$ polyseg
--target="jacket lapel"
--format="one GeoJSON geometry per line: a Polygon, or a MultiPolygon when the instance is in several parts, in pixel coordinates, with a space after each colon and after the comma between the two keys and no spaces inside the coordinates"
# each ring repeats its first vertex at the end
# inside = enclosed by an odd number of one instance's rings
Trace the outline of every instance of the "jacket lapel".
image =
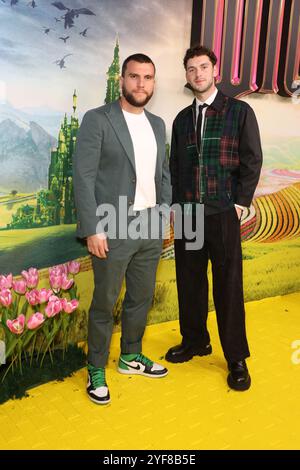
{"type": "Polygon", "coordinates": [[[131,138],[125,119],[123,115],[119,101],[116,101],[111,104],[110,110],[106,114],[111,124],[115,131],[117,136],[127,155],[135,171],[135,164],[134,151],[132,142],[131,138]]]}
{"type": "MultiPolygon", "coordinates": [[[[128,157],[135,171],[135,163],[134,150],[130,134],[122,111],[119,101],[116,101],[111,104],[110,110],[106,114],[111,124],[115,131],[118,138],[128,157]]],[[[165,147],[164,136],[155,119],[152,115],[145,110],[145,113],[151,125],[156,139],[157,145],[157,154],[156,171],[155,176],[159,178],[161,171],[158,170],[161,168],[164,157],[165,147]],[[161,148],[163,142],[163,150],[161,148]]]]}

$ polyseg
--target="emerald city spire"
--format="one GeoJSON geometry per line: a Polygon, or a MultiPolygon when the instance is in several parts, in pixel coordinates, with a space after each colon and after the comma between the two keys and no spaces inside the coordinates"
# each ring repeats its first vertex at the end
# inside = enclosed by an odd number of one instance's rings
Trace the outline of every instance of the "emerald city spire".
{"type": "MultiPolygon", "coordinates": [[[[70,121],[65,113],[58,134],[58,143],[57,147],[51,150],[51,156],[48,174],[48,187],[40,190],[36,193],[36,205],[22,205],[12,216],[11,222],[7,224],[7,229],[12,229],[44,227],[53,225],[72,224],[76,223],[76,217],[73,190],[72,163],[72,156],[75,148],[77,132],[79,127],[79,121],[76,115],[77,103],[77,93],[74,89],[73,98],[73,112],[70,121]]],[[[114,52],[114,56],[113,61],[107,72],[107,87],[105,103],[110,103],[120,97],[119,83],[120,75],[119,50],[119,41],[117,36],[114,52]]]]}
{"type": "Polygon", "coordinates": [[[114,52],[114,57],[112,62],[107,72],[107,87],[106,91],[105,104],[109,103],[116,100],[120,97],[120,87],[119,83],[120,77],[120,72],[119,49],[119,41],[117,36],[114,52]]]}

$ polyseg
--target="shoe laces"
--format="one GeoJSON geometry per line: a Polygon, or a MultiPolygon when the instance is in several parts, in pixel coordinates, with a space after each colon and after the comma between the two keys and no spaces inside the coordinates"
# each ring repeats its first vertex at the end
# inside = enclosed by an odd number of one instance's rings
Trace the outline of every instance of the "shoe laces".
{"type": "Polygon", "coordinates": [[[100,387],[102,386],[106,386],[105,371],[105,369],[103,368],[98,368],[90,364],[88,366],[88,370],[90,375],[90,379],[92,384],[95,389],[100,387]]]}
{"type": "Polygon", "coordinates": [[[140,362],[144,365],[147,366],[152,367],[154,363],[148,358],[141,353],[139,353],[135,359],[136,362],[140,362]]]}

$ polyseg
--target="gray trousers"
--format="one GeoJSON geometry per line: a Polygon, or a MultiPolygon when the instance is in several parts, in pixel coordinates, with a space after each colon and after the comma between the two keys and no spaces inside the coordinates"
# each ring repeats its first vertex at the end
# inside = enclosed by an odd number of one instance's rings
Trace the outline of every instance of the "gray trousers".
{"type": "Polygon", "coordinates": [[[122,316],[121,352],[125,354],[140,353],[142,349],[142,339],[146,325],[148,312],[152,302],[154,291],[157,267],[162,249],[162,239],[141,239],[135,240],[128,239],[124,240],[112,240],[109,244],[109,251],[105,260],[92,256],[92,261],[94,276],[94,292],[89,314],[88,337],[88,362],[97,367],[105,367],[108,360],[109,350],[113,328],[113,308],[119,295],[124,277],[126,281],[126,291],[123,303],[122,316]]]}

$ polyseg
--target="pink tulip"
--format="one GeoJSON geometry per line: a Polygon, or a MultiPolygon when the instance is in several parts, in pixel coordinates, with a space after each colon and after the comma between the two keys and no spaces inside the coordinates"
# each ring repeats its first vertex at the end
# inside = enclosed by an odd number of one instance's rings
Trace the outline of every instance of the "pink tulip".
{"type": "Polygon", "coordinates": [[[27,327],[29,330],[33,330],[40,326],[45,320],[45,319],[42,313],[38,312],[32,314],[28,320],[27,323],[27,327]]]}
{"type": "Polygon", "coordinates": [[[79,304],[79,302],[77,299],[73,299],[70,301],[64,298],[61,302],[62,304],[63,309],[67,314],[71,313],[75,310],[76,310],[79,304]]]}
{"type": "Polygon", "coordinates": [[[24,279],[20,279],[20,280],[12,282],[12,286],[15,292],[21,295],[24,295],[26,291],[27,287],[26,281],[24,279]]]}
{"type": "Polygon", "coordinates": [[[52,275],[59,276],[64,274],[66,275],[68,274],[68,270],[66,265],[64,264],[60,265],[58,265],[53,267],[49,269],[49,273],[50,277],[52,275]]]}
{"type": "Polygon", "coordinates": [[[78,273],[80,269],[80,263],[74,260],[67,263],[68,272],[74,275],[78,273]]]}
{"type": "Polygon", "coordinates": [[[60,299],[55,296],[51,296],[47,305],[45,309],[45,313],[47,317],[52,317],[56,315],[61,312],[62,308],[62,306],[61,299],[60,299]],[[57,300],[51,300],[52,297],[56,297],[57,300]]]}
{"type": "Polygon", "coordinates": [[[34,289],[25,293],[25,296],[30,305],[34,306],[40,303],[39,300],[39,291],[36,289],[34,289]]]}
{"type": "Polygon", "coordinates": [[[21,273],[23,277],[26,281],[28,287],[31,288],[35,288],[37,285],[39,281],[39,277],[38,270],[35,268],[30,268],[28,271],[24,270],[21,273]]]}
{"type": "Polygon", "coordinates": [[[61,299],[55,295],[51,295],[49,298],[49,300],[50,302],[61,301],[61,299]]]}
{"type": "Polygon", "coordinates": [[[62,274],[55,274],[53,271],[49,276],[49,281],[51,286],[53,290],[58,291],[61,289],[62,281],[62,274]]]}
{"type": "Polygon", "coordinates": [[[0,290],[5,289],[10,289],[12,286],[13,277],[11,273],[6,276],[4,275],[0,275],[0,290]]]}
{"type": "Polygon", "coordinates": [[[54,292],[50,289],[43,288],[38,291],[38,296],[39,302],[37,303],[43,303],[48,302],[49,299],[53,293],[54,292]]]}
{"type": "Polygon", "coordinates": [[[62,277],[62,282],[61,287],[63,290],[67,290],[71,288],[74,283],[74,279],[69,279],[65,276],[62,277]]]}
{"type": "Polygon", "coordinates": [[[6,322],[7,326],[12,333],[20,335],[24,330],[25,320],[25,316],[21,314],[14,320],[7,320],[6,322]]]}
{"type": "Polygon", "coordinates": [[[7,307],[11,305],[12,301],[12,296],[11,291],[7,288],[5,288],[0,291],[0,303],[5,307],[7,307]]]}

